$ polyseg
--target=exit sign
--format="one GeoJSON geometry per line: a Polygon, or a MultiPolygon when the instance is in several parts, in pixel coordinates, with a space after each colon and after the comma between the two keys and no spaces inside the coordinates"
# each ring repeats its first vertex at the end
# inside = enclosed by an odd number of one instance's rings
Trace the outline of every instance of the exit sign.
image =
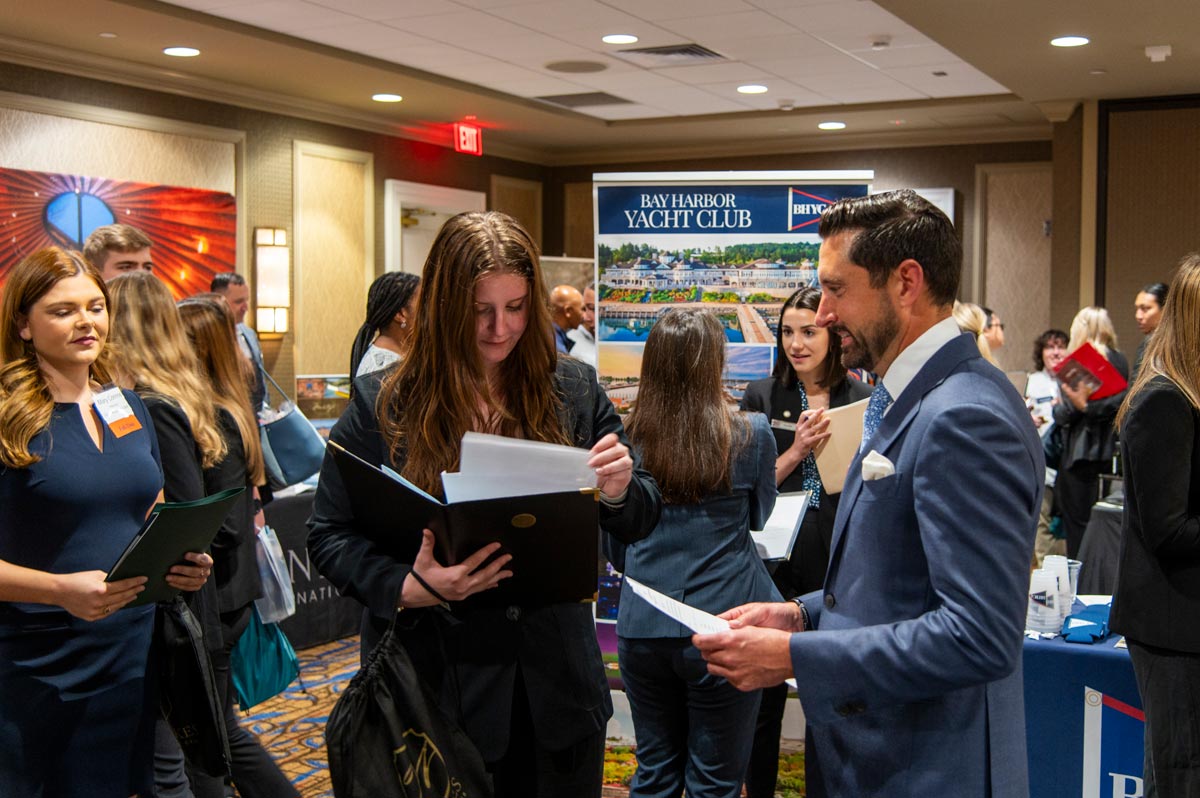
{"type": "Polygon", "coordinates": [[[482,140],[482,131],[479,126],[467,123],[453,123],[455,148],[456,152],[471,154],[478,156],[483,155],[482,140]]]}

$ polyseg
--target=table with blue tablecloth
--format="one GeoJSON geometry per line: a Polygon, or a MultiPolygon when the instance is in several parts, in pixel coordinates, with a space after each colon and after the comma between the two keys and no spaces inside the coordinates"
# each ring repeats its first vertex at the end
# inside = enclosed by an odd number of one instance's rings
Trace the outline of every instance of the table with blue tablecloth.
{"type": "Polygon", "coordinates": [[[1128,650],[1115,647],[1121,636],[1115,635],[1093,645],[1068,643],[1060,637],[1052,640],[1025,640],[1023,654],[1027,736],[1031,798],[1109,798],[1114,796],[1136,798],[1142,795],[1144,717],[1128,650]]]}

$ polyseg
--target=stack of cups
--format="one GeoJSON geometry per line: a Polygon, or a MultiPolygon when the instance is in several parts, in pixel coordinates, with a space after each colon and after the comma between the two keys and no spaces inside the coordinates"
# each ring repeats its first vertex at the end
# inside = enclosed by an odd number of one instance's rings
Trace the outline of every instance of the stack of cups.
{"type": "Polygon", "coordinates": [[[1057,577],[1051,570],[1037,569],[1032,572],[1029,593],[1026,628],[1041,633],[1057,633],[1061,628],[1062,622],[1058,605],[1059,600],[1057,577]]]}
{"type": "Polygon", "coordinates": [[[1060,622],[1064,620],[1071,612],[1073,598],[1069,574],[1069,565],[1067,557],[1059,555],[1047,555],[1043,562],[1043,569],[1049,571],[1055,575],[1058,588],[1058,603],[1060,622]]]}

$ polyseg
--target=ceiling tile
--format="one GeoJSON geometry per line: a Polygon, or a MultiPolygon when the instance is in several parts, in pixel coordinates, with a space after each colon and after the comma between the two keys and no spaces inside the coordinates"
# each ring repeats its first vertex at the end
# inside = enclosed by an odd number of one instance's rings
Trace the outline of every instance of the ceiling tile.
{"type": "Polygon", "coordinates": [[[320,5],[347,14],[370,20],[382,20],[400,17],[407,18],[453,12],[462,10],[460,6],[452,0],[307,0],[311,4],[320,5]]]}
{"type": "Polygon", "coordinates": [[[528,81],[537,80],[544,77],[530,70],[493,59],[468,63],[463,63],[448,59],[439,69],[440,74],[460,80],[486,86],[503,91],[505,82],[509,80],[518,81],[528,81]]]}
{"type": "Polygon", "coordinates": [[[461,44],[462,49],[467,49],[506,61],[541,68],[544,63],[559,60],[600,60],[589,50],[540,33],[528,32],[524,35],[511,37],[497,37],[493,39],[474,39],[469,42],[461,44]]]}
{"type": "Polygon", "coordinates": [[[831,56],[801,56],[775,60],[765,60],[757,62],[756,66],[771,74],[809,86],[812,80],[822,80],[835,78],[844,81],[870,82],[880,75],[879,71],[850,56],[839,54],[831,56]]]}
{"type": "Polygon", "coordinates": [[[626,49],[662,46],[680,43],[684,41],[679,35],[662,27],[652,25],[648,22],[638,21],[625,30],[616,31],[610,30],[599,30],[593,27],[578,27],[556,30],[554,34],[557,38],[574,43],[587,48],[608,53],[613,53],[626,49]],[[638,43],[626,45],[611,45],[601,42],[601,36],[613,32],[629,33],[639,36],[638,43]]]}
{"type": "Polygon", "coordinates": [[[218,16],[275,31],[292,34],[335,25],[348,25],[361,21],[356,18],[330,9],[305,3],[286,0],[269,0],[268,2],[244,3],[214,11],[218,16]]]}
{"type": "Polygon", "coordinates": [[[732,81],[751,82],[760,82],[770,77],[759,68],[737,61],[692,66],[659,68],[654,70],[655,74],[676,80],[689,85],[699,85],[732,81]]]}
{"type": "Polygon", "coordinates": [[[853,104],[926,99],[926,95],[918,90],[895,81],[883,80],[870,85],[857,86],[847,86],[834,81],[812,87],[817,91],[840,103],[853,104]]]}
{"type": "Polygon", "coordinates": [[[892,25],[866,29],[861,26],[850,26],[838,29],[825,30],[812,34],[817,38],[833,47],[850,52],[859,53],[865,51],[872,51],[872,44],[876,39],[887,38],[891,49],[920,46],[931,46],[935,44],[932,40],[900,21],[896,19],[892,25]]]}
{"type": "MultiPolygon", "coordinates": [[[[542,2],[508,6],[492,10],[493,14],[514,23],[536,30],[549,33],[574,30],[587,26],[599,32],[628,32],[638,22],[638,18],[591,0],[549,0],[542,2]]],[[[596,38],[599,44],[599,33],[596,38]]]]}
{"type": "Polygon", "coordinates": [[[807,32],[815,34],[828,31],[860,30],[864,36],[876,33],[885,32],[890,28],[898,28],[905,25],[901,20],[874,3],[866,0],[843,0],[839,2],[826,3],[799,7],[790,5],[774,9],[773,14],[807,32]]]}
{"type": "Polygon", "coordinates": [[[629,72],[617,73],[597,73],[573,75],[572,81],[598,89],[620,95],[625,89],[642,89],[646,90],[665,89],[676,89],[682,85],[678,82],[654,74],[643,69],[629,72]]]}
{"type": "Polygon", "coordinates": [[[426,43],[426,39],[374,22],[360,21],[349,25],[336,25],[307,32],[306,39],[354,52],[372,54],[378,51],[391,51],[408,46],[420,46],[426,43]]]}
{"type": "Polygon", "coordinates": [[[801,56],[814,58],[840,56],[841,52],[806,34],[793,32],[779,35],[740,38],[721,38],[719,48],[720,52],[729,58],[755,63],[768,59],[776,59],[801,56]]]}
{"type": "Polygon", "coordinates": [[[525,80],[512,80],[506,81],[503,90],[507,93],[523,97],[549,96],[590,92],[594,89],[579,84],[546,76],[541,77],[525,80]]]}
{"type": "Polygon", "coordinates": [[[661,25],[692,40],[716,50],[720,51],[720,40],[734,36],[740,40],[747,37],[775,35],[799,31],[774,15],[759,11],[750,11],[740,13],[684,18],[665,23],[661,25]]]}
{"type": "Polygon", "coordinates": [[[702,87],[707,91],[723,97],[734,97],[738,103],[745,107],[757,110],[771,110],[778,109],[782,101],[786,101],[794,108],[817,106],[830,104],[830,98],[820,93],[786,81],[776,80],[770,84],[770,92],[758,95],[746,95],[736,94],[736,84],[712,85],[702,87]]]}
{"type": "Polygon", "coordinates": [[[886,70],[907,67],[958,62],[953,54],[938,45],[909,47],[890,47],[876,51],[858,52],[854,55],[877,68],[886,70]]]}
{"type": "Polygon", "coordinates": [[[466,45],[475,40],[527,36],[531,32],[527,28],[510,23],[482,11],[465,10],[458,12],[413,18],[394,18],[386,20],[387,24],[396,28],[456,45],[466,45]]]}
{"type": "Polygon", "coordinates": [[[620,105],[595,106],[575,110],[588,115],[607,120],[617,120],[654,118],[674,115],[659,108],[635,104],[622,104],[620,105]]]}
{"type": "Polygon", "coordinates": [[[187,8],[199,11],[209,12],[219,9],[243,4],[243,0],[166,0],[171,5],[187,8]]]}
{"type": "Polygon", "coordinates": [[[889,76],[932,97],[947,97],[1009,93],[1007,89],[978,70],[960,61],[950,63],[886,70],[889,76]],[[948,74],[944,76],[937,76],[932,73],[940,71],[948,74]]]}
{"type": "Polygon", "coordinates": [[[714,15],[754,10],[750,3],[739,0],[605,0],[609,5],[622,9],[645,20],[655,21],[714,15]]]}

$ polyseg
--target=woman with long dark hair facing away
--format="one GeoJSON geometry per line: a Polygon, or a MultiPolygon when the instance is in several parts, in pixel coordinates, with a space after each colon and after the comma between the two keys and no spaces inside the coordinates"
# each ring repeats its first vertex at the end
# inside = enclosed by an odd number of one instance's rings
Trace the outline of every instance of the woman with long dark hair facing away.
{"type": "Polygon", "coordinates": [[[374,280],[368,291],[366,317],[357,334],[352,347],[350,366],[350,374],[355,378],[386,368],[403,357],[415,325],[415,307],[418,297],[420,280],[418,276],[401,272],[387,272],[374,280]]]}
{"type": "MultiPolygon", "coordinates": [[[[1064,429],[1063,450],[1055,482],[1055,501],[1060,512],[1066,537],[1067,557],[1077,557],[1091,513],[1092,506],[1098,499],[1100,474],[1110,472],[1113,455],[1116,450],[1115,416],[1126,395],[1126,391],[1098,400],[1090,400],[1088,389],[1082,384],[1078,390],[1065,383],[1060,383],[1061,400],[1053,409],[1053,422],[1064,429]]],[[[1107,311],[1099,307],[1085,307],[1078,312],[1070,327],[1069,353],[1087,341],[1104,356],[1126,380],[1130,374],[1128,361],[1117,348],[1117,338],[1107,311]]]]}
{"type": "MultiPolygon", "coordinates": [[[[741,402],[742,408],[765,414],[771,425],[778,451],[775,476],[780,492],[812,491],[812,496],[789,561],[779,565],[772,578],[784,597],[798,596],[822,587],[829,558],[839,494],[825,493],[815,459],[815,450],[829,435],[824,411],[868,398],[872,387],[849,375],[841,362],[840,340],[814,322],[822,291],[815,287],[804,287],[795,292],[783,303],[777,334],[776,360],[771,378],[750,383],[741,402]]],[[[749,798],[771,798],[775,793],[781,728],[787,693],[786,684],[764,689],[751,760],[745,780],[749,798]]]]}
{"type": "MultiPolygon", "coordinates": [[[[226,446],[226,457],[203,470],[204,488],[210,494],[239,486],[246,489],[231,510],[213,542],[214,573],[221,633],[222,649],[212,654],[214,673],[223,703],[231,756],[230,767],[233,782],[242,798],[282,798],[299,795],[256,738],[240,725],[234,706],[234,692],[230,670],[230,653],[249,624],[254,600],[263,594],[257,565],[252,490],[263,478],[264,461],[255,414],[251,410],[250,392],[243,375],[233,316],[224,300],[185,299],[177,306],[183,329],[193,346],[202,378],[211,392],[216,410],[218,427],[226,446]]],[[[197,798],[222,798],[224,786],[208,783],[204,789],[196,789],[197,798]]]]}
{"type": "MultiPolygon", "coordinates": [[[[420,308],[408,356],[380,382],[378,375],[360,377],[351,403],[331,432],[330,439],[371,463],[388,464],[429,494],[441,495],[440,472],[458,470],[461,435],[470,430],[589,448],[600,491],[600,530],[628,542],[647,536],[657,521],[661,503],[655,482],[631,459],[620,420],[589,367],[556,354],[537,249],[527,231],[508,215],[493,212],[456,215],[440,229],[424,267],[420,308]]],[[[326,455],[316,496],[308,546],[317,567],[339,591],[366,604],[362,650],[369,653],[402,607],[395,626],[416,667],[479,750],[492,776],[497,796],[585,798],[600,795],[605,727],[612,710],[590,607],[579,603],[498,607],[462,601],[507,577],[507,554],[486,562],[500,544],[487,545],[458,565],[444,568],[433,557],[433,534],[427,530],[414,562],[402,562],[382,552],[359,528],[332,455],[326,455]]],[[[597,530],[580,529],[590,540],[597,530]]]]}
{"type": "MultiPolygon", "coordinates": [[[[761,528],[774,506],[776,446],[765,416],[736,410],[724,389],[725,339],[722,323],[710,312],[673,309],[658,318],[645,343],[636,405],[625,423],[631,442],[658,483],[663,497],[662,517],[649,537],[626,546],[609,540],[610,558],[625,575],[713,615],[745,601],[781,600],[749,534],[750,527],[761,528]]],[[[734,798],[740,794],[761,692],[741,692],[722,678],[712,676],[690,639],[691,630],[644,602],[626,583],[622,588],[617,628],[619,661],[637,739],[637,769],[630,787],[630,796],[679,796],[684,790],[692,798],[734,798]]]]}
{"type": "Polygon", "coordinates": [[[1142,366],[1118,414],[1125,482],[1125,499],[1120,558],[1110,620],[1111,628],[1126,637],[1145,713],[1145,794],[1168,798],[1195,798],[1200,792],[1200,644],[1200,253],[1192,253],[1183,259],[1163,309],[1161,322],[1148,342],[1142,366]]]}
{"type": "MultiPolygon", "coordinates": [[[[110,323],[110,297],[98,273],[77,253],[50,246],[25,258],[10,272],[0,304],[0,783],[5,798],[122,798],[151,795],[154,728],[157,707],[148,675],[155,606],[124,608],[145,588],[146,577],[107,583],[104,576],[138,532],[152,506],[161,498],[163,480],[153,422],[141,400],[133,392],[112,386],[114,371],[107,343],[110,323]]],[[[212,561],[206,554],[188,554],[189,565],[174,565],[165,580],[175,587],[193,592],[204,583],[212,561]]]]}

